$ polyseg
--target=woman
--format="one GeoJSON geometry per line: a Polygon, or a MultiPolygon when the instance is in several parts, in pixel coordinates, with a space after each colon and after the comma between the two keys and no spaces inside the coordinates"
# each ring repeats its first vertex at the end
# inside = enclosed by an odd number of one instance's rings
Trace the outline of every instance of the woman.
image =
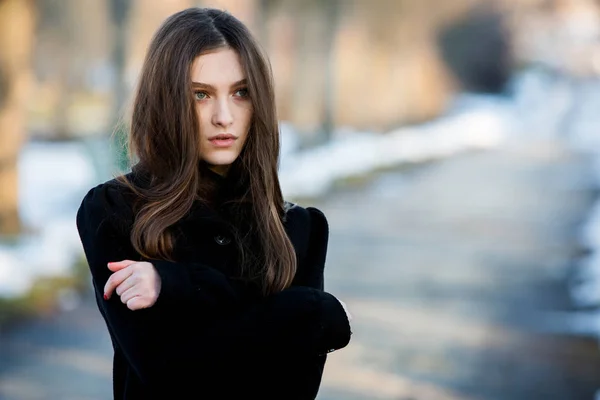
{"type": "Polygon", "coordinates": [[[327,352],[347,346],[351,333],[345,305],[323,289],[323,274],[328,238],[328,223],[320,210],[292,205],[283,201],[277,176],[279,141],[270,68],[244,25],[232,16],[218,10],[191,8],[173,15],[164,22],[150,44],[136,94],[130,130],[130,146],[136,161],[131,172],[93,188],[86,195],[77,214],[77,225],[93,279],[98,307],[107,324],[114,348],[113,386],[115,399],[168,399],[191,398],[222,399],[256,398],[265,399],[315,399],[319,387],[327,352]]]}

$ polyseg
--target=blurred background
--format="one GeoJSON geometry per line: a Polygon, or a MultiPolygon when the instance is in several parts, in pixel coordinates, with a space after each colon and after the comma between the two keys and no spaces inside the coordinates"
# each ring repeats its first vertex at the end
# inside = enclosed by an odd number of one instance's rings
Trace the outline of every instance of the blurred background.
{"type": "Polygon", "coordinates": [[[345,301],[354,315],[352,343],[346,348],[330,354],[319,396],[320,400],[541,399],[600,399],[600,257],[600,205],[597,201],[600,178],[600,1],[587,0],[69,0],[0,0],[0,399],[111,399],[112,350],[106,329],[91,295],[89,277],[73,219],[86,190],[126,169],[122,140],[126,132],[115,128],[127,111],[149,39],[162,21],[173,12],[192,6],[225,8],[247,24],[270,56],[275,78],[282,139],[280,178],[286,198],[305,206],[318,206],[329,218],[331,233],[325,287],[345,301]]]}

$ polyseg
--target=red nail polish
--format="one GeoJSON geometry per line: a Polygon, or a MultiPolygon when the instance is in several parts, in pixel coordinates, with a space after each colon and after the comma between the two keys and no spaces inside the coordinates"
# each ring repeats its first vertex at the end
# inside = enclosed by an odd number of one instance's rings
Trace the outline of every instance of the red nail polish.
{"type": "Polygon", "coordinates": [[[103,296],[104,300],[108,300],[108,295],[105,293],[103,296]]]}

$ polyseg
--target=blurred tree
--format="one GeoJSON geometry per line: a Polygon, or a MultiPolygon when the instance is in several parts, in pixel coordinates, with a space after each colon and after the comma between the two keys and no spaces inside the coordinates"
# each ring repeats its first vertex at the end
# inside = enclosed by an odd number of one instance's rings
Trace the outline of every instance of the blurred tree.
{"type": "Polygon", "coordinates": [[[445,62],[459,82],[462,89],[474,92],[491,93],[502,92],[512,70],[511,62],[510,39],[507,34],[501,14],[489,8],[476,8],[468,15],[440,30],[438,41],[445,62]]]}
{"type": "Polygon", "coordinates": [[[129,16],[131,8],[131,2],[128,0],[110,0],[110,15],[115,35],[113,40],[112,63],[114,70],[112,119],[115,129],[113,138],[114,145],[116,149],[116,155],[117,167],[122,171],[127,170],[129,166],[126,146],[127,126],[124,122],[123,118],[124,110],[129,93],[125,77],[126,64],[127,60],[126,55],[126,48],[129,16]]]}
{"type": "Polygon", "coordinates": [[[324,80],[325,86],[324,90],[323,121],[322,125],[323,139],[327,141],[331,140],[333,131],[335,127],[335,123],[334,118],[335,114],[335,98],[334,94],[336,90],[335,84],[336,82],[335,76],[336,62],[334,55],[335,37],[338,28],[340,13],[340,0],[328,0],[325,5],[326,32],[324,36],[325,48],[324,48],[326,60],[325,61],[325,75],[324,80]]]}
{"type": "Polygon", "coordinates": [[[309,0],[300,2],[292,0],[260,0],[260,37],[267,46],[274,70],[279,116],[289,121],[302,132],[309,133],[308,143],[326,137],[337,127],[348,126],[371,130],[385,130],[401,124],[418,122],[437,116],[441,112],[452,89],[451,77],[438,53],[435,41],[435,33],[444,23],[457,19],[467,11],[469,4],[486,0],[452,0],[441,2],[437,0],[380,0],[373,2],[358,0],[309,0]]]}
{"type": "Polygon", "coordinates": [[[109,67],[110,40],[113,33],[108,27],[108,6],[105,0],[35,0],[39,18],[36,24],[35,57],[33,61],[38,92],[36,98],[32,99],[32,134],[37,137],[45,137],[50,139],[69,140],[74,137],[105,132],[108,124],[107,108],[111,79],[109,67]]]}
{"type": "Polygon", "coordinates": [[[41,54],[43,58],[43,65],[51,71],[48,75],[56,82],[57,92],[54,106],[52,110],[52,137],[56,139],[68,139],[71,133],[69,127],[69,113],[72,91],[70,83],[73,79],[73,70],[70,66],[73,53],[74,42],[73,27],[69,22],[73,12],[71,1],[67,0],[60,1],[50,0],[36,0],[40,15],[37,34],[41,36],[40,41],[42,45],[40,50],[44,50],[43,43],[44,37],[48,38],[49,51],[41,54]]]}
{"type": "Polygon", "coordinates": [[[18,212],[18,183],[17,162],[20,149],[26,137],[25,120],[25,115],[31,80],[31,59],[34,43],[35,17],[35,3],[31,0],[0,0],[0,234],[17,234],[21,229],[18,212]]]}
{"type": "Polygon", "coordinates": [[[292,121],[297,128],[305,134],[307,142],[316,142],[327,140],[334,126],[336,60],[334,50],[334,39],[338,29],[337,23],[341,12],[339,0],[318,1],[314,0],[299,2],[291,0],[262,0],[260,3],[261,41],[265,43],[273,66],[276,88],[279,115],[283,119],[292,121]]]}
{"type": "Polygon", "coordinates": [[[441,2],[437,0],[379,0],[375,2],[367,2],[359,0],[340,1],[337,27],[333,50],[336,61],[335,76],[335,125],[340,126],[352,126],[363,129],[384,131],[403,124],[423,121],[438,116],[450,92],[449,77],[436,51],[433,34],[445,19],[456,18],[465,8],[464,3],[471,0],[451,0],[441,2]]]}

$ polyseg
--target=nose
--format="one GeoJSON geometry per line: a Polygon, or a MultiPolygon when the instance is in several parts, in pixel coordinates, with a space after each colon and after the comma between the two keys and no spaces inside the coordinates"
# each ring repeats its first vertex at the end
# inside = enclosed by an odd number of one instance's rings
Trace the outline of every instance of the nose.
{"type": "Polygon", "coordinates": [[[226,127],[232,124],[233,120],[233,116],[230,107],[227,100],[223,98],[223,100],[217,102],[215,110],[213,114],[213,124],[222,127],[226,127]]]}

